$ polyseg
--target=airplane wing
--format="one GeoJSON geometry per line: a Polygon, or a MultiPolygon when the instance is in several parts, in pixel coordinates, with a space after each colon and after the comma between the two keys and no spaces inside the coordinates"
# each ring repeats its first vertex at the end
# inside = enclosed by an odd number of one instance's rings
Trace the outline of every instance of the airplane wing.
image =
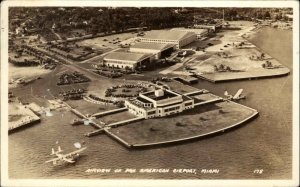
{"type": "Polygon", "coordinates": [[[239,89],[237,93],[234,95],[233,99],[235,99],[239,98],[243,91],[243,89],[239,89]]]}
{"type": "Polygon", "coordinates": [[[67,162],[72,163],[76,162],[75,161],[71,159],[69,159],[65,157],[62,158],[62,159],[67,162]]]}
{"type": "Polygon", "coordinates": [[[64,155],[62,156],[65,157],[72,156],[73,155],[83,151],[87,148],[85,147],[82,148],[77,150],[64,155]]]}
{"type": "Polygon", "coordinates": [[[60,158],[55,158],[50,160],[49,160],[44,163],[54,162],[60,160],[60,158]]]}

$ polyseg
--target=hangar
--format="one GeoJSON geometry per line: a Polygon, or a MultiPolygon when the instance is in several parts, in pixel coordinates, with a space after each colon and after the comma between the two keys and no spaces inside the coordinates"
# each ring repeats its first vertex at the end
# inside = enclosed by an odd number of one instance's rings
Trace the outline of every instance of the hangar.
{"type": "Polygon", "coordinates": [[[146,64],[151,62],[153,59],[153,54],[131,53],[133,52],[111,52],[103,58],[103,64],[110,67],[120,68],[127,69],[127,68],[131,69],[135,69],[139,66],[142,66],[146,64]]]}
{"type": "Polygon", "coordinates": [[[194,32],[196,35],[198,39],[200,39],[204,37],[208,34],[208,29],[199,29],[183,28],[174,28],[170,30],[186,31],[187,32],[194,32]]]}
{"type": "Polygon", "coordinates": [[[176,48],[180,48],[196,40],[197,38],[196,34],[193,32],[182,31],[174,30],[154,30],[147,32],[145,36],[140,38],[141,42],[159,43],[162,44],[175,44],[176,48]]]}
{"type": "Polygon", "coordinates": [[[129,49],[130,52],[143,53],[148,53],[153,54],[155,59],[164,58],[169,57],[176,47],[175,44],[157,43],[152,43],[141,42],[137,43],[129,49]]]}

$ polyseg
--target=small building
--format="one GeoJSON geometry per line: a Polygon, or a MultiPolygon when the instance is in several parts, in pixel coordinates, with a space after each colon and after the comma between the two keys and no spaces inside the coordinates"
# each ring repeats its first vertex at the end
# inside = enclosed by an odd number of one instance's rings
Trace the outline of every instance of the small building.
{"type": "Polygon", "coordinates": [[[132,69],[136,69],[136,67],[145,65],[148,63],[152,62],[154,57],[153,56],[152,54],[133,53],[131,52],[112,52],[110,53],[104,57],[103,62],[106,66],[118,68],[128,69],[126,68],[132,69]]]}
{"type": "Polygon", "coordinates": [[[208,29],[202,29],[198,28],[200,29],[185,28],[174,28],[170,30],[175,30],[189,32],[194,32],[196,35],[198,40],[199,39],[200,39],[206,36],[207,36],[208,32],[208,29]]]}
{"type": "Polygon", "coordinates": [[[137,43],[131,47],[130,47],[129,51],[131,52],[142,53],[146,53],[153,54],[155,59],[169,57],[171,54],[175,49],[175,44],[156,43],[152,43],[141,42],[137,43]]]}
{"type": "Polygon", "coordinates": [[[215,24],[194,24],[194,28],[199,29],[208,29],[209,33],[210,31],[215,32],[221,29],[222,27],[222,22],[219,22],[215,24]]]}
{"type": "Polygon", "coordinates": [[[188,109],[194,108],[194,100],[190,97],[177,93],[168,89],[160,89],[142,93],[140,93],[138,97],[134,99],[128,100],[125,101],[125,105],[132,114],[143,117],[147,119],[149,118],[160,117],[166,116],[178,113],[188,109]]]}
{"type": "Polygon", "coordinates": [[[176,48],[180,48],[191,43],[197,39],[197,37],[195,33],[194,32],[190,32],[174,30],[154,30],[147,32],[145,36],[140,38],[141,42],[157,43],[164,44],[175,44],[176,46],[176,48]]]}

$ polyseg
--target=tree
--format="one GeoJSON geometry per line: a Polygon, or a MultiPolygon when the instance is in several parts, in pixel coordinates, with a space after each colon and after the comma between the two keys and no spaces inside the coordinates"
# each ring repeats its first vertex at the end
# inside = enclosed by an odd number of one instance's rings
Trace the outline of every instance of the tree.
{"type": "Polygon", "coordinates": [[[264,15],[265,20],[266,19],[270,19],[271,17],[270,12],[268,11],[266,11],[264,15]]]}

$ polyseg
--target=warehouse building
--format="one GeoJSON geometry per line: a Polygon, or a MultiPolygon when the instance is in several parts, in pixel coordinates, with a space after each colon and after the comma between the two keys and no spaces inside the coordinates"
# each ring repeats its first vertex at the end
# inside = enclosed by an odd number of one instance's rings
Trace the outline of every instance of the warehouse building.
{"type": "Polygon", "coordinates": [[[207,36],[208,32],[208,29],[199,29],[183,28],[174,28],[170,30],[174,31],[173,30],[181,31],[190,32],[194,32],[196,34],[197,38],[198,39],[205,38],[203,37],[207,36]]]}
{"type": "Polygon", "coordinates": [[[175,49],[175,44],[161,43],[150,43],[140,42],[138,43],[137,43],[128,50],[131,52],[142,53],[146,53],[153,54],[155,59],[164,58],[169,57],[171,54],[175,49]]]}
{"type": "Polygon", "coordinates": [[[134,99],[128,100],[125,101],[125,106],[128,108],[129,112],[133,113],[135,115],[143,117],[147,119],[149,118],[166,116],[182,112],[183,111],[189,109],[194,108],[194,99],[191,98],[187,96],[183,95],[180,94],[167,89],[158,89],[160,90],[155,90],[143,93],[140,93],[138,97],[134,99]]]}
{"type": "Polygon", "coordinates": [[[140,37],[141,42],[159,43],[162,44],[175,44],[176,48],[180,48],[196,40],[197,38],[196,34],[194,32],[190,32],[174,30],[153,30],[148,32],[147,32],[145,36],[141,38],[140,37]]]}
{"type": "Polygon", "coordinates": [[[103,58],[103,64],[104,64],[109,67],[113,67],[127,69],[135,69],[139,66],[142,66],[153,61],[154,58],[152,54],[135,53],[129,52],[111,52],[103,58]]]}

